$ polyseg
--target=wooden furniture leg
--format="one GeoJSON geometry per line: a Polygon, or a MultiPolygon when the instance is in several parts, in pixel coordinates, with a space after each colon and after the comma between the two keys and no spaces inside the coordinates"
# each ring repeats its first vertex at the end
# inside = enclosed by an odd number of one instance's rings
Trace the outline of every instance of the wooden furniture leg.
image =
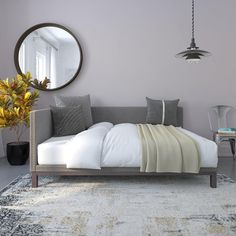
{"type": "Polygon", "coordinates": [[[32,187],[34,188],[38,187],[38,175],[34,172],[32,172],[32,187]]]}
{"type": "Polygon", "coordinates": [[[210,187],[215,188],[217,187],[217,173],[214,173],[210,174],[210,187]]]}

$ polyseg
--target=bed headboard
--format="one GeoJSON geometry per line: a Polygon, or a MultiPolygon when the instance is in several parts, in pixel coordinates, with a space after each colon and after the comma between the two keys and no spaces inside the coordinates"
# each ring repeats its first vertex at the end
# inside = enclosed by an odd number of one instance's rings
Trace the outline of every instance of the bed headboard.
{"type": "MultiPolygon", "coordinates": [[[[111,122],[115,124],[124,123],[146,123],[146,121],[147,107],[92,107],[92,115],[94,123],[96,123],[106,121],[111,122]]],[[[178,107],[177,114],[177,120],[178,126],[184,127],[183,126],[183,109],[182,107],[178,107]]]]}

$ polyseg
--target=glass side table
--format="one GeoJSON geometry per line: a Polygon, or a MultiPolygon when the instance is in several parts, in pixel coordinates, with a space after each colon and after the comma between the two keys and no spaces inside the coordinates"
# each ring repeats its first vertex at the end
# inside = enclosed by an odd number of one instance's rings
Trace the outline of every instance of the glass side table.
{"type": "Polygon", "coordinates": [[[235,157],[235,148],[236,138],[236,134],[220,133],[215,132],[213,136],[213,138],[217,145],[223,142],[229,142],[230,144],[231,151],[233,156],[233,160],[236,160],[235,157]]]}

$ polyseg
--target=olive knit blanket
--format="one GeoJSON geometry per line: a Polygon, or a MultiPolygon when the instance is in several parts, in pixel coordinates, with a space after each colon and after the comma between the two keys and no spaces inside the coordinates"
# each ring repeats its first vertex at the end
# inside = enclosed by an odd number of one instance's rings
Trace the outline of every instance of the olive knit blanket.
{"type": "Polygon", "coordinates": [[[156,125],[146,124],[137,124],[139,134],[141,142],[142,148],[142,158],[140,170],[142,172],[160,172],[187,173],[198,173],[200,168],[200,159],[199,155],[198,148],[194,140],[187,135],[182,132],[177,128],[173,126],[156,125]]]}

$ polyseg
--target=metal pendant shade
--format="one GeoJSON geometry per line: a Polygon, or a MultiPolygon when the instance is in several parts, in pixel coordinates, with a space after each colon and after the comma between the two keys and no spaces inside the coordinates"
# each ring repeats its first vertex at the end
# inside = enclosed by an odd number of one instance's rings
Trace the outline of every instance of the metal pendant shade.
{"type": "Polygon", "coordinates": [[[190,45],[190,47],[186,48],[188,49],[177,54],[176,53],[176,57],[184,59],[189,62],[198,62],[200,61],[202,57],[210,56],[211,54],[210,52],[198,49],[200,48],[196,46],[194,34],[194,0],[192,0],[192,37],[190,45]]]}

